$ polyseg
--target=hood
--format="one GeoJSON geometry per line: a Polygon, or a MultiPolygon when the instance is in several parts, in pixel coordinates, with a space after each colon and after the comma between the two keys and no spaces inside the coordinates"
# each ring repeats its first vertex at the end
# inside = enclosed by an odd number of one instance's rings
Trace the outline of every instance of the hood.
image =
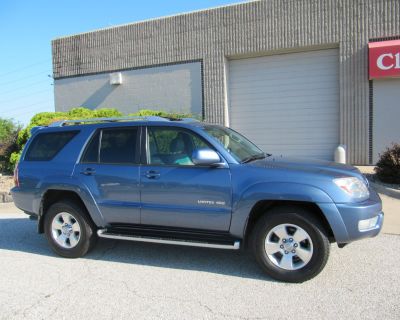
{"type": "Polygon", "coordinates": [[[360,173],[358,169],[350,165],[343,164],[330,161],[312,159],[302,158],[295,158],[280,156],[275,156],[273,155],[261,160],[254,161],[248,164],[250,165],[268,168],[275,168],[293,170],[307,172],[326,174],[338,176],[355,175],[359,175],[360,173]]]}

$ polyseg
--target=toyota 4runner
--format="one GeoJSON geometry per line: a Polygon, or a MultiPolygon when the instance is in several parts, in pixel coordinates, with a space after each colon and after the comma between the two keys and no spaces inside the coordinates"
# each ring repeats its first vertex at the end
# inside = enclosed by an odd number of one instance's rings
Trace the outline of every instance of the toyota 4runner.
{"type": "Polygon", "coordinates": [[[83,256],[93,247],[98,237],[116,239],[235,250],[246,245],[253,253],[260,266],[269,276],[282,281],[301,282],[312,278],[324,268],[329,255],[330,243],[335,242],[341,247],[355,240],[376,236],[382,228],[383,215],[380,197],[369,187],[368,182],[355,167],[330,162],[288,159],[267,154],[237,132],[223,126],[208,124],[190,119],[177,120],[155,117],[142,118],[120,118],[60,121],[47,127],[34,127],[15,171],[15,187],[11,190],[16,207],[38,218],[38,231],[45,234],[51,248],[62,257],[74,258],[83,256]]]}

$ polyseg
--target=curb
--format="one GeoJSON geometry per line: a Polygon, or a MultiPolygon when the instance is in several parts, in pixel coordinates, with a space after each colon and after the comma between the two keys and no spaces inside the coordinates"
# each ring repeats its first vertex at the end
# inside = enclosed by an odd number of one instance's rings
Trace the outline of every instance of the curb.
{"type": "Polygon", "coordinates": [[[369,181],[371,187],[377,192],[393,198],[400,199],[400,190],[393,189],[377,183],[369,181]]]}
{"type": "Polygon", "coordinates": [[[13,202],[13,200],[11,194],[7,192],[0,192],[0,203],[6,203],[13,202]]]}

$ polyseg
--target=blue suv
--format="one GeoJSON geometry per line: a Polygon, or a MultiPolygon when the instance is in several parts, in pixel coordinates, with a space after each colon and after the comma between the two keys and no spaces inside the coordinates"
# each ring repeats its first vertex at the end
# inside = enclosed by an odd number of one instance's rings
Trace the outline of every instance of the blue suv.
{"type": "Polygon", "coordinates": [[[261,268],[272,278],[290,282],[302,282],[315,276],[324,268],[329,255],[330,243],[335,242],[341,247],[355,240],[376,236],[382,228],[383,216],[380,198],[369,186],[362,174],[354,167],[330,162],[288,159],[267,154],[241,135],[229,128],[188,119],[178,120],[154,117],[142,118],[121,118],[60,121],[47,127],[35,127],[23,152],[15,174],[16,186],[11,190],[16,206],[29,214],[38,218],[38,231],[45,234],[52,249],[63,257],[74,258],[83,256],[92,248],[98,237],[116,239],[224,249],[238,249],[245,246],[252,251],[261,268]]]}

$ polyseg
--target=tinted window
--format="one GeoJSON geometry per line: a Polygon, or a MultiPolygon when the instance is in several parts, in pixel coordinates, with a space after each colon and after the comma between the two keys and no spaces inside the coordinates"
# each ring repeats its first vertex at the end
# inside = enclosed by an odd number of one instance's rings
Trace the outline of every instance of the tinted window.
{"type": "Polygon", "coordinates": [[[42,133],[37,135],[32,142],[25,156],[25,160],[30,161],[48,161],[55,157],[64,147],[79,131],[65,131],[63,132],[42,133]]]}
{"type": "Polygon", "coordinates": [[[99,159],[101,163],[112,163],[116,164],[133,163],[137,163],[136,158],[136,144],[138,132],[138,128],[125,128],[121,129],[107,129],[102,131],[101,143],[100,150],[100,157],[99,159]]]}
{"type": "Polygon", "coordinates": [[[208,144],[198,136],[187,131],[177,128],[155,127],[148,127],[148,163],[156,165],[194,165],[192,161],[192,155],[194,150],[200,148],[209,148],[208,144]]]}
{"type": "Polygon", "coordinates": [[[99,147],[99,143],[100,131],[98,131],[92,138],[89,143],[86,149],[82,158],[82,162],[85,163],[97,163],[98,161],[99,147]]]}

